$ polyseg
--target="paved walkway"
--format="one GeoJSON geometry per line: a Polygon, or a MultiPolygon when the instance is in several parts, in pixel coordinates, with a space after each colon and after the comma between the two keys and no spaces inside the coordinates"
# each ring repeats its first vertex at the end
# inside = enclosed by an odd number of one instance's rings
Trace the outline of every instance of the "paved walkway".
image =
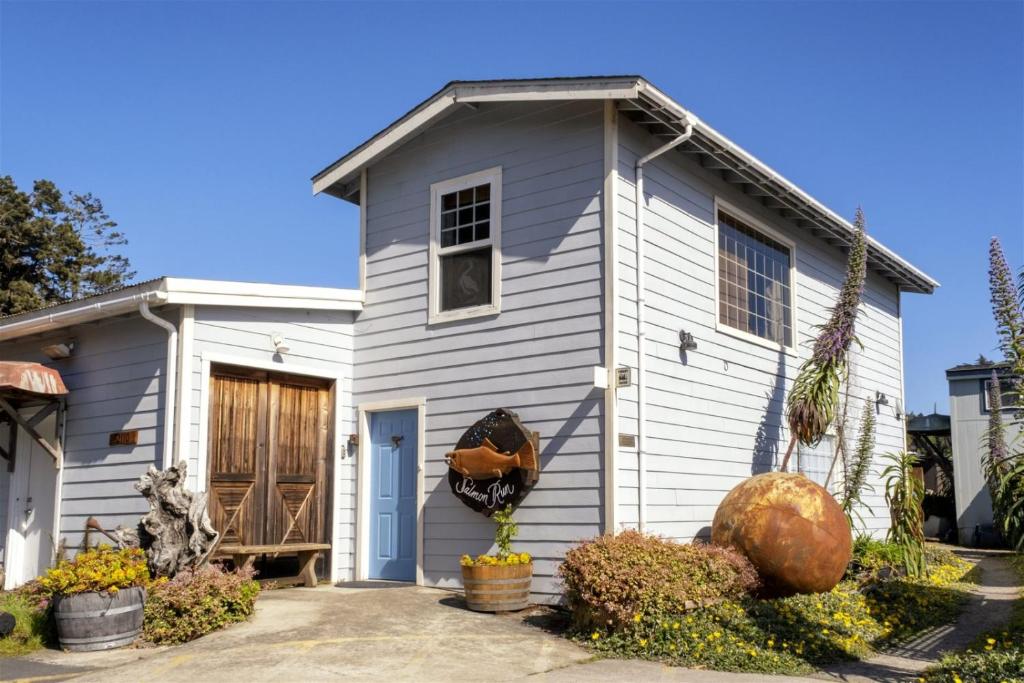
{"type": "Polygon", "coordinates": [[[884,683],[916,680],[919,673],[937,661],[942,652],[965,648],[981,634],[999,628],[1010,619],[1014,602],[1024,590],[1017,575],[1006,559],[1007,553],[998,551],[962,550],[957,553],[966,559],[978,563],[981,570],[980,582],[971,594],[963,612],[955,623],[928,631],[911,641],[868,660],[837,665],[819,674],[818,678],[851,683],[884,683]]]}
{"type": "Polygon", "coordinates": [[[258,600],[256,617],[249,621],[175,648],[142,648],[93,653],[64,653],[48,649],[19,659],[0,660],[0,680],[61,681],[116,683],[138,681],[244,683],[339,680],[354,681],[536,681],[540,683],[646,681],[710,683],[766,683],[838,681],[900,681],[911,679],[943,650],[962,648],[979,633],[1005,623],[1020,588],[1006,560],[994,553],[978,553],[968,557],[982,562],[982,582],[956,625],[931,632],[897,650],[871,660],[837,667],[813,679],[687,670],[644,661],[599,660],[567,640],[554,634],[549,611],[540,608],[532,614],[495,616],[467,611],[454,592],[400,585],[385,587],[291,589],[267,592],[258,600]]]}

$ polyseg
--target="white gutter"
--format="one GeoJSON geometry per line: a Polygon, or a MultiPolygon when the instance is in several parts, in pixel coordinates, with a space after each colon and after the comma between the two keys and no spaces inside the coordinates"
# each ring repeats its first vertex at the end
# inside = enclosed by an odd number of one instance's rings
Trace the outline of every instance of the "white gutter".
{"type": "Polygon", "coordinates": [[[175,400],[177,376],[178,334],[176,326],[151,312],[147,300],[141,300],[138,306],[139,313],[148,321],[164,329],[167,333],[167,359],[164,386],[165,397],[164,406],[164,430],[162,456],[164,470],[174,464],[176,455],[173,451],[176,401],[175,400]]]}
{"type": "Polygon", "coordinates": [[[0,321],[0,341],[16,338],[57,328],[69,326],[132,311],[143,301],[166,301],[166,294],[154,289],[114,298],[83,304],[75,304],[68,308],[54,307],[63,309],[44,315],[33,315],[25,319],[8,322],[0,321]]]}
{"type": "Polygon", "coordinates": [[[635,190],[636,241],[637,301],[637,341],[638,355],[637,380],[638,400],[637,415],[638,424],[637,443],[638,469],[638,527],[641,532],[645,531],[647,514],[646,401],[647,378],[646,319],[646,285],[644,219],[643,167],[648,162],[683,143],[691,137],[693,130],[693,125],[689,118],[684,117],[685,127],[683,134],[637,160],[635,168],[636,175],[635,190]]]}

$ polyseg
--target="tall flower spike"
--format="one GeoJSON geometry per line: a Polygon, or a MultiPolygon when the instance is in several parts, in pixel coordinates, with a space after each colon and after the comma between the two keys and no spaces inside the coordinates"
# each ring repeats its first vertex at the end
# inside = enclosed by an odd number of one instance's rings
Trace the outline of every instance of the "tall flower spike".
{"type": "MultiPolygon", "coordinates": [[[[866,254],[867,246],[864,214],[858,206],[855,221],[855,230],[850,249],[845,280],[829,319],[822,327],[814,345],[811,357],[802,365],[787,401],[787,420],[793,438],[806,445],[813,446],[819,442],[834,419],[839,400],[839,392],[847,371],[847,353],[855,337],[855,324],[866,276],[866,254]]],[[[785,471],[794,444],[791,439],[781,470],[785,471]]]]}
{"type": "MultiPolygon", "coordinates": [[[[994,237],[990,240],[989,257],[989,279],[991,302],[1000,342],[1000,346],[1005,358],[1012,366],[1011,374],[1019,384],[1024,374],[1024,302],[1019,295],[1012,272],[1007,262],[998,238],[994,237]]],[[[1018,411],[1024,410],[1024,398],[1019,391],[1018,411]]]]}

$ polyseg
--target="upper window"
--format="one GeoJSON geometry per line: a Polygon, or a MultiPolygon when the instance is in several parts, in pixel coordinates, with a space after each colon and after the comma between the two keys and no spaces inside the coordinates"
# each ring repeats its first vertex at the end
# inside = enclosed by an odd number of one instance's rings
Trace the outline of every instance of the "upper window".
{"type": "Polygon", "coordinates": [[[501,168],[495,168],[432,185],[431,207],[430,323],[497,313],[500,309],[500,238],[501,168]]]}
{"type": "MultiPolygon", "coordinates": [[[[999,378],[1001,401],[1001,406],[1003,411],[1015,411],[1018,397],[1018,389],[1013,380],[1009,378],[999,378]]],[[[987,379],[983,381],[983,396],[984,412],[991,412],[990,392],[992,385],[992,379],[987,379]]]]}
{"type": "Polygon", "coordinates": [[[791,270],[793,249],[726,211],[718,210],[718,288],[719,324],[786,347],[793,347],[792,295],[791,270]]]}

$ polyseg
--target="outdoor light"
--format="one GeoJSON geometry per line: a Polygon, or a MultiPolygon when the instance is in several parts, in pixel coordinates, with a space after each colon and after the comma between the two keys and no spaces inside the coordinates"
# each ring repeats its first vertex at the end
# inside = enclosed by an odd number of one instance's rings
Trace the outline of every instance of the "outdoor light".
{"type": "Polygon", "coordinates": [[[271,338],[272,344],[276,353],[279,354],[285,354],[289,352],[290,348],[283,336],[279,333],[272,333],[271,338]]]}
{"type": "Polygon", "coordinates": [[[58,343],[42,347],[42,353],[52,360],[56,360],[65,359],[71,356],[75,346],[73,342],[68,342],[64,343],[58,343]]]}
{"type": "Polygon", "coordinates": [[[689,351],[697,349],[697,344],[692,334],[684,330],[680,330],[679,334],[680,346],[681,351],[689,351]]]}

